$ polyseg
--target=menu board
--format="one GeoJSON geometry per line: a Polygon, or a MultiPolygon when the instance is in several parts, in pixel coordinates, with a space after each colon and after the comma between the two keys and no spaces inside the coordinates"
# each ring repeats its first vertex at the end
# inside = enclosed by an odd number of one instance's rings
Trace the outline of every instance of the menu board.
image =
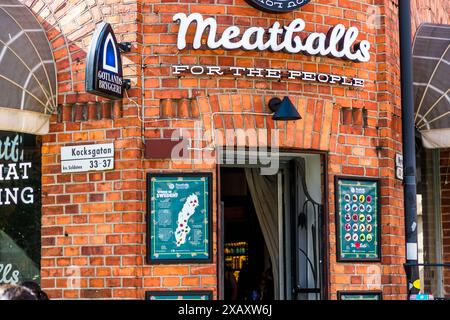
{"type": "Polygon", "coordinates": [[[367,291],[339,291],[338,294],[338,299],[341,300],[382,300],[382,296],[381,292],[375,291],[377,292],[367,291]]]}
{"type": "Polygon", "coordinates": [[[146,300],[203,300],[211,300],[212,296],[212,291],[146,291],[146,300]]]}
{"type": "Polygon", "coordinates": [[[380,227],[379,214],[380,210],[379,199],[379,185],[378,180],[362,178],[347,178],[337,177],[335,181],[336,199],[336,204],[337,212],[336,217],[337,239],[337,261],[380,261],[380,227]]]}
{"type": "Polygon", "coordinates": [[[181,174],[149,174],[147,178],[148,220],[147,249],[147,257],[148,263],[175,263],[198,262],[211,262],[211,194],[211,174],[207,173],[200,174],[196,173],[188,174],[181,174]]]}

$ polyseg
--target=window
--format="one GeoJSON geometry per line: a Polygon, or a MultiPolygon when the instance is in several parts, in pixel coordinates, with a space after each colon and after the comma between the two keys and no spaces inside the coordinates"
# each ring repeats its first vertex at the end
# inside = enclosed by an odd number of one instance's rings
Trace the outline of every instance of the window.
{"type": "Polygon", "coordinates": [[[22,281],[31,280],[39,282],[40,278],[41,238],[40,230],[41,226],[41,156],[40,139],[34,135],[0,131],[0,284],[14,284],[22,281]]]}

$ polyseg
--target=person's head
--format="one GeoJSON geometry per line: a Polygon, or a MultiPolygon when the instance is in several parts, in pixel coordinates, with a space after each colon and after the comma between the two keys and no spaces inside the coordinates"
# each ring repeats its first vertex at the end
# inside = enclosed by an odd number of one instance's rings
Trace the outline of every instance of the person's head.
{"type": "Polygon", "coordinates": [[[38,300],[34,293],[29,289],[25,287],[16,285],[9,285],[5,286],[0,286],[0,300],[38,300]]]}
{"type": "Polygon", "coordinates": [[[21,283],[22,286],[27,288],[30,289],[37,298],[39,300],[49,300],[48,296],[47,295],[36,282],[32,281],[26,281],[21,283]]]}

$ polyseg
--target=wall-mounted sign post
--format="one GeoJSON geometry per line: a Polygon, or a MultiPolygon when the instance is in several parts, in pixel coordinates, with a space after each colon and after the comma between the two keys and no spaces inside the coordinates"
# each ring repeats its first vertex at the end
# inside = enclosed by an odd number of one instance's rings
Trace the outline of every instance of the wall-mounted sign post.
{"type": "Polygon", "coordinates": [[[403,155],[397,153],[396,156],[396,161],[395,159],[396,167],[396,178],[400,180],[403,180],[404,175],[403,174],[403,155]]]}
{"type": "Polygon", "coordinates": [[[379,183],[377,179],[335,177],[335,184],[336,212],[336,229],[337,261],[381,261],[380,248],[380,210],[379,183]]]}
{"type": "Polygon", "coordinates": [[[114,146],[113,142],[108,144],[80,145],[77,146],[61,147],[61,173],[70,173],[94,171],[112,170],[114,167],[114,146]]]}
{"type": "Polygon", "coordinates": [[[123,96],[123,85],[124,81],[123,77],[121,56],[119,46],[111,26],[103,22],[97,26],[93,36],[86,62],[86,91],[90,93],[111,99],[121,99],[123,96]]]}
{"type": "Polygon", "coordinates": [[[187,174],[181,173],[179,174],[148,174],[147,180],[148,222],[147,245],[147,262],[152,263],[175,263],[198,262],[212,262],[211,248],[212,224],[211,218],[212,204],[212,176],[208,173],[197,173],[187,174]]]}

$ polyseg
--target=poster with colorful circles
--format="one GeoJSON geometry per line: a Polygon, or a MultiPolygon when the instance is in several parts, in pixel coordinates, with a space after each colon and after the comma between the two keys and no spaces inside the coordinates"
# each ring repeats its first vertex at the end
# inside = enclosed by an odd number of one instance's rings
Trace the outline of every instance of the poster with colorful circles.
{"type": "Polygon", "coordinates": [[[380,261],[380,222],[379,215],[380,211],[379,194],[379,181],[375,179],[336,177],[335,182],[337,215],[336,213],[337,243],[338,261],[380,261]]]}

